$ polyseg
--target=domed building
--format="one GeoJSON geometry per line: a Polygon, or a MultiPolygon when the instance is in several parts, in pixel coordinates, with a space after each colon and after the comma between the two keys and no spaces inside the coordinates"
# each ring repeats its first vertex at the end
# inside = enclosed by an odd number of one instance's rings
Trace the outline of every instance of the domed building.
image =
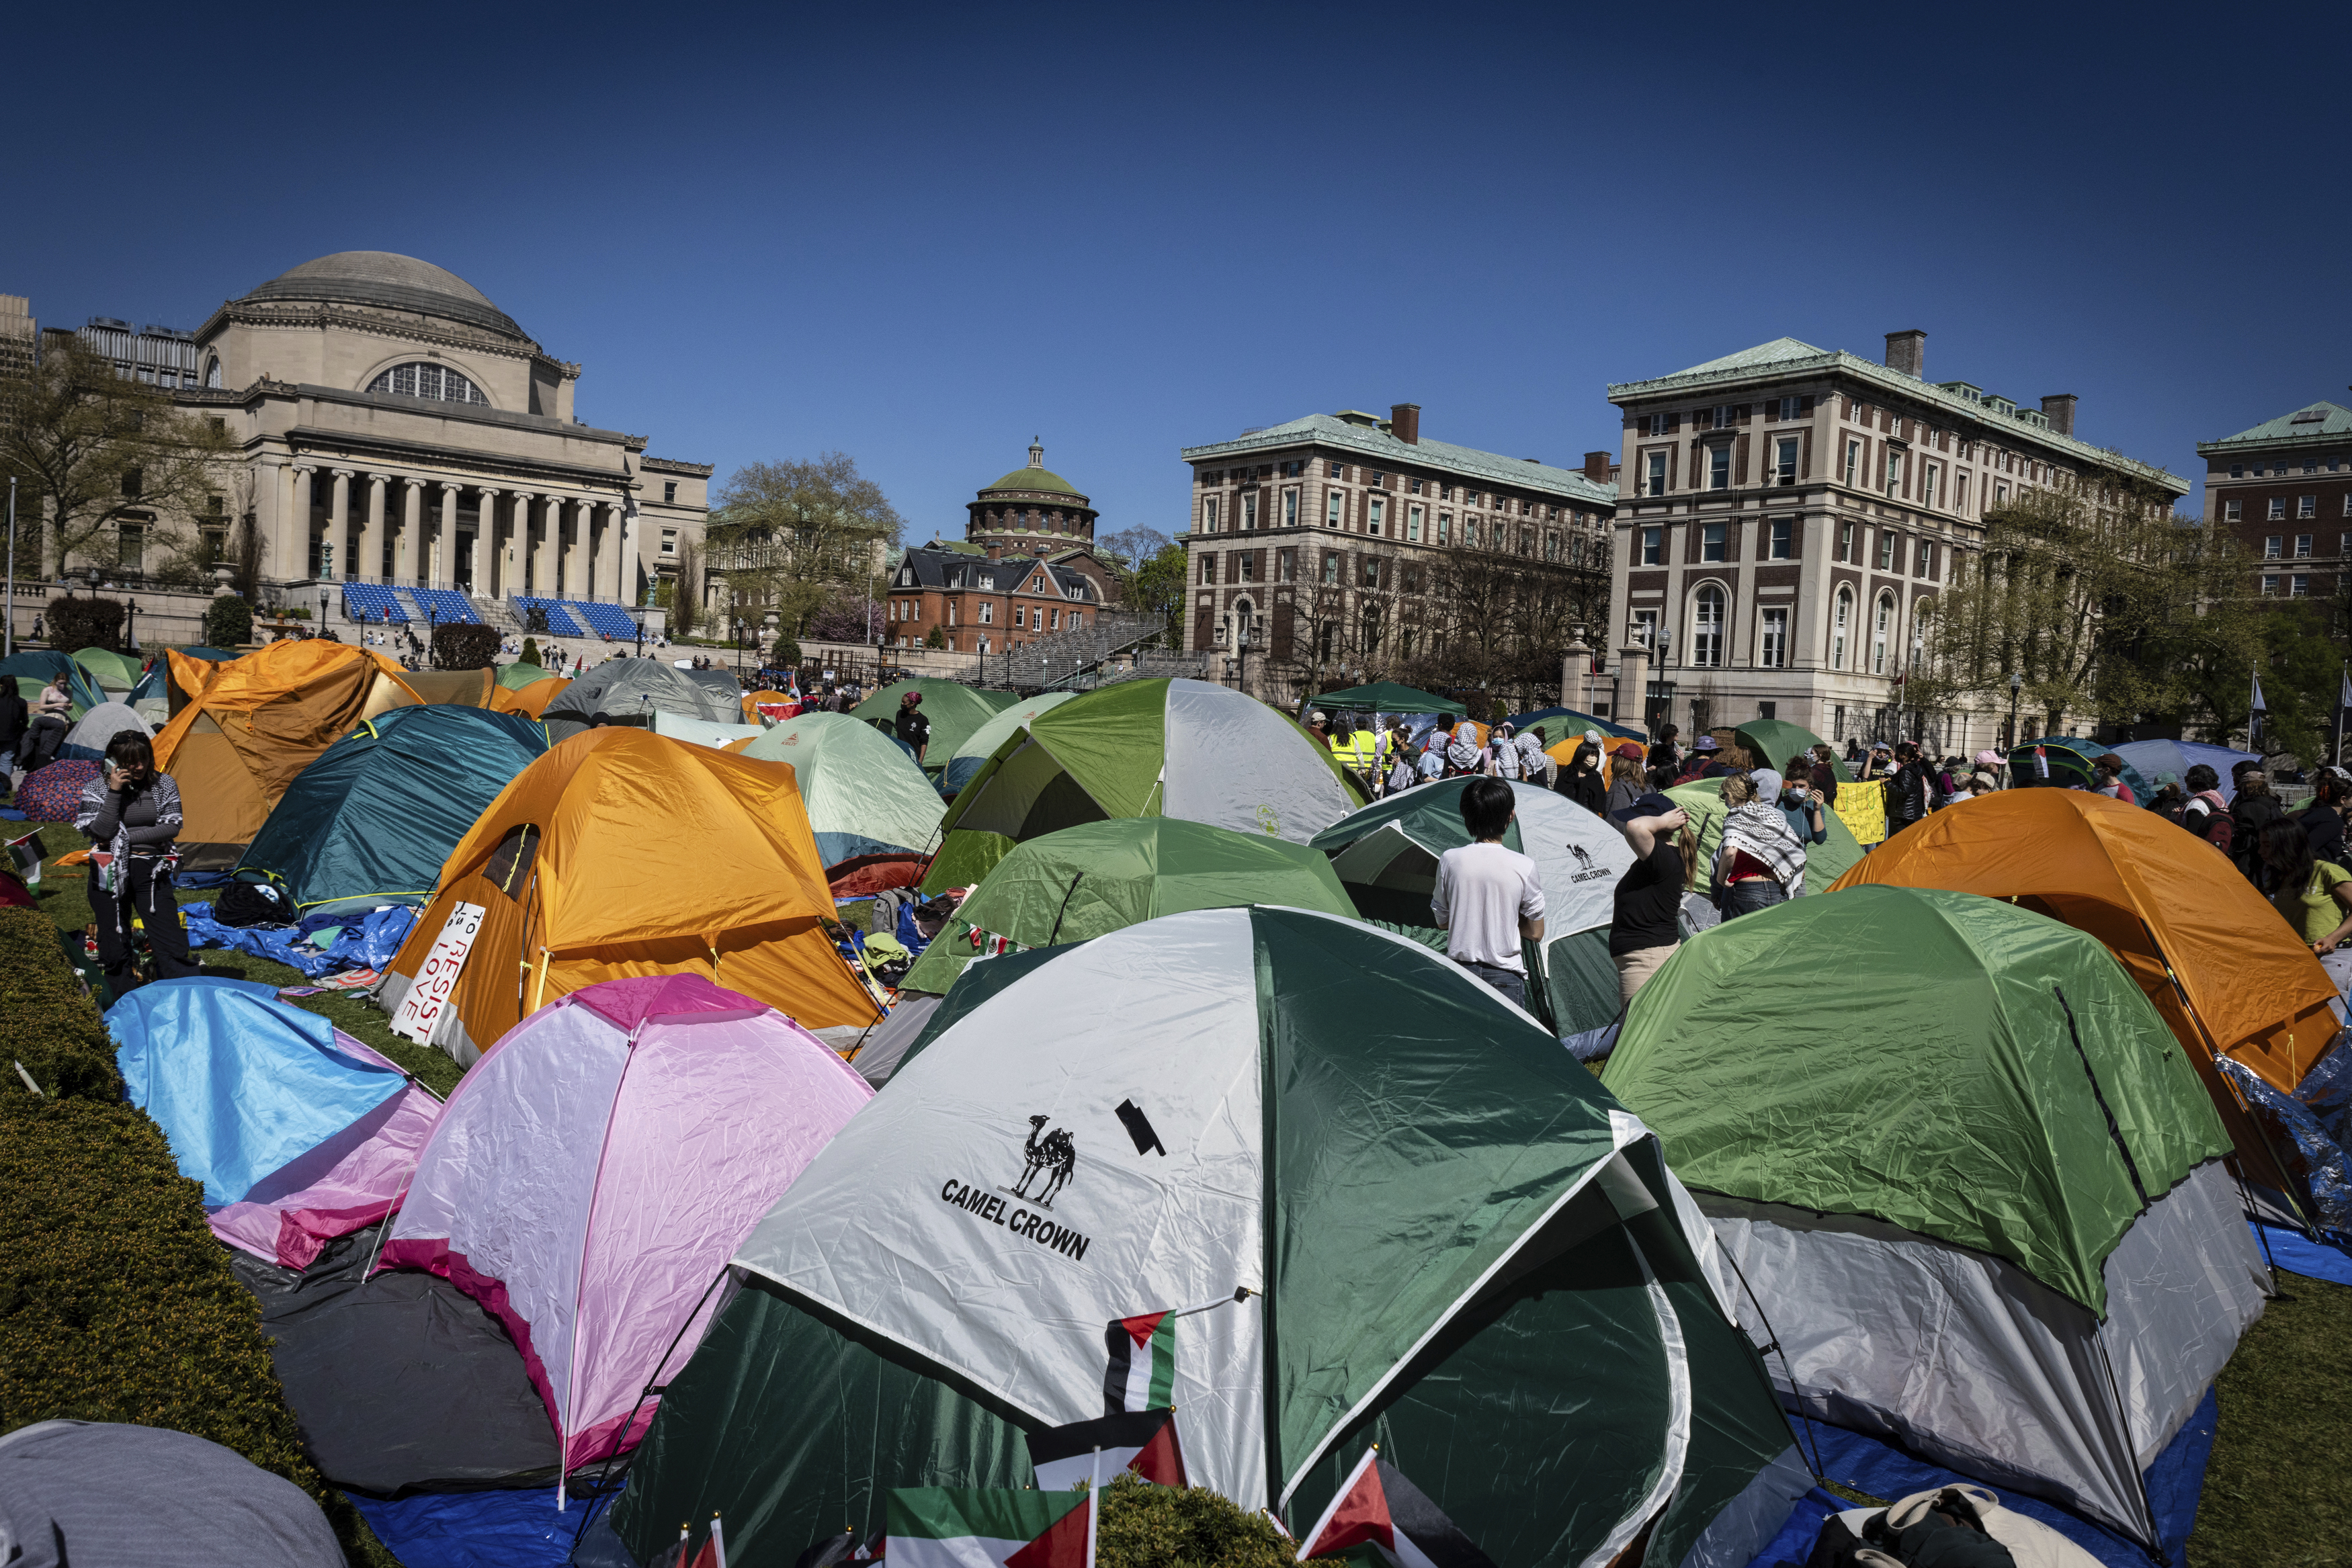
{"type": "Polygon", "coordinates": [[[245,459],[198,528],[225,546],[241,517],[256,524],[264,584],[287,603],[373,622],[476,618],[519,624],[536,601],[557,637],[632,637],[636,628],[621,607],[643,602],[655,582],[674,574],[680,548],[702,535],[710,465],[649,456],[646,437],[590,425],[574,413],[581,364],[555,358],[477,287],[438,265],[392,252],[346,251],[304,262],[222,304],[192,337],[202,384],[178,390],[177,402],[225,423],[245,459]]]}
{"type": "Polygon", "coordinates": [[[1032,441],[1027,465],[1006,474],[980,491],[968,508],[967,541],[988,548],[1030,555],[1047,555],[1076,546],[1092,547],[1097,514],[1088,504],[1090,499],[1066,479],[1044,466],[1042,444],[1032,441]]]}

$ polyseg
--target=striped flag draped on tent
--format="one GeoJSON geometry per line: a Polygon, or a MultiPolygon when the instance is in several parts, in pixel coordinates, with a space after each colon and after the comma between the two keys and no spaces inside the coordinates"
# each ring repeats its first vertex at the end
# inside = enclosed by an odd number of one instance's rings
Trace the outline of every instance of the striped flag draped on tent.
{"type": "Polygon", "coordinates": [[[888,1494],[886,1560],[894,1568],[1087,1568],[1089,1514],[1086,1493],[992,1489],[895,1489],[888,1494]]]}
{"type": "Polygon", "coordinates": [[[1177,1312],[1163,1311],[1113,1321],[1107,1327],[1106,1337],[1108,1357],[1105,1384],[1107,1416],[1171,1406],[1172,1399],[1177,1312]]]}
{"type": "Polygon", "coordinates": [[[1098,1457],[1099,1473],[1107,1479],[1127,1469],[1155,1484],[1181,1487],[1188,1484],[1172,1409],[1163,1407],[1108,1416],[1030,1433],[1026,1441],[1039,1489],[1050,1491],[1074,1488],[1095,1473],[1098,1457]]]}
{"type": "Polygon", "coordinates": [[[1341,1555],[1357,1546],[1372,1545],[1385,1562],[1402,1564],[1404,1568],[1495,1568],[1495,1564],[1441,1510],[1390,1464],[1379,1458],[1377,1448],[1369,1448],[1298,1548],[1299,1560],[1341,1555]]]}

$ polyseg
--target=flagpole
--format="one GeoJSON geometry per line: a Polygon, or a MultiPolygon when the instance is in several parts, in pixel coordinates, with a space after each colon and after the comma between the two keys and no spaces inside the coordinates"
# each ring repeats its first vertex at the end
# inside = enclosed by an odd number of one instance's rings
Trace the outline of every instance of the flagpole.
{"type": "Polygon", "coordinates": [[[1087,1541],[1087,1568],[1096,1568],[1100,1517],[1100,1446],[1093,1448],[1088,1501],[1089,1509],[1087,1541]]]}

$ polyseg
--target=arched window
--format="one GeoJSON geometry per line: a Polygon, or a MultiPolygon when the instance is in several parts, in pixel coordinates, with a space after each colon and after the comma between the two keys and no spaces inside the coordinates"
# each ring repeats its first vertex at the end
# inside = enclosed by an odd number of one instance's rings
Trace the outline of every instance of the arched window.
{"type": "Polygon", "coordinates": [[[389,392],[436,400],[488,406],[488,399],[467,378],[452,369],[427,362],[413,362],[396,366],[379,374],[365,389],[371,392],[389,392]]]}
{"type": "Polygon", "coordinates": [[[205,367],[204,386],[210,389],[220,389],[223,385],[223,377],[220,362],[216,356],[209,356],[205,367]]]}
{"type": "Polygon", "coordinates": [[[1694,596],[1694,616],[1691,646],[1691,664],[1696,667],[1720,667],[1723,660],[1724,593],[1720,588],[1709,584],[1699,589],[1694,596]]]}
{"type": "Polygon", "coordinates": [[[1882,674],[1886,673],[1888,648],[1892,629],[1895,608],[1893,596],[1882,594],[1876,602],[1872,631],[1872,674],[1882,674]]]}
{"type": "Polygon", "coordinates": [[[1833,618],[1832,639],[1832,667],[1839,669],[1846,668],[1848,639],[1854,601],[1852,590],[1841,587],[1836,596],[1833,618]]]}
{"type": "Polygon", "coordinates": [[[1256,640],[1255,606],[1249,599],[1243,598],[1234,601],[1232,612],[1237,640],[1244,646],[1251,645],[1256,640]]]}

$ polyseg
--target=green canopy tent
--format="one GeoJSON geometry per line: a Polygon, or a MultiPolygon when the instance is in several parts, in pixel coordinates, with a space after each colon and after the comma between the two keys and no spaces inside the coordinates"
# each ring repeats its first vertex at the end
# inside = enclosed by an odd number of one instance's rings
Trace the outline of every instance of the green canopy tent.
{"type": "MultiPolygon", "coordinates": [[[[1664,793],[1685,810],[1699,835],[1699,853],[1694,890],[1704,895],[1707,888],[1709,870],[1721,838],[1722,825],[1727,810],[1721,800],[1722,779],[1705,779],[1672,788],[1664,793]]],[[[1806,844],[1806,894],[1826,893],[1833,882],[1864,855],[1863,847],[1835,811],[1823,808],[1825,842],[1806,844]]]]}
{"type": "Polygon", "coordinates": [[[1194,911],[1126,927],[1037,963],[938,1033],[818,1155],[736,1251],[734,1291],[684,1371],[671,1375],[614,1518],[624,1544],[649,1562],[683,1518],[724,1515],[731,1559],[783,1564],[824,1536],[879,1529],[889,1489],[922,1485],[1018,1487],[1033,1480],[1023,1435],[1105,1414],[1108,1352],[1125,1318],[1167,1312],[1153,1339],[1192,1480],[1304,1530],[1374,1441],[1493,1562],[1533,1568],[1607,1563],[1647,1532],[1649,1563],[1746,1563],[1811,1484],[1755,1352],[1728,1322],[1710,1233],[1642,1127],[1554,1040],[1467,973],[1402,938],[1324,913],[1263,907],[1194,911]]]}
{"type": "Polygon", "coordinates": [[[927,852],[936,841],[944,809],[936,791],[898,740],[847,714],[806,713],[776,724],[736,748],[746,758],[791,763],[823,864],[831,867],[862,854],[927,852]]]}
{"type": "Polygon", "coordinates": [[[1462,702],[1395,683],[1384,681],[1323,693],[1306,703],[1306,710],[1319,709],[1333,715],[1345,710],[1363,713],[1448,715],[1457,717],[1469,716],[1466,706],[1462,702]]]}
{"type": "Polygon", "coordinates": [[[1017,845],[989,873],[907,974],[901,989],[943,995],[990,937],[1003,937],[1024,948],[1084,941],[1153,918],[1191,910],[1264,904],[1298,906],[1352,917],[1356,911],[1324,855],[1308,847],[1173,818],[1127,818],[1067,828],[1017,845]]]}
{"type": "MultiPolygon", "coordinates": [[[[1739,745],[1749,752],[1756,765],[1780,771],[1790,758],[1801,751],[1810,755],[1813,747],[1826,744],[1817,735],[1801,726],[1784,721],[1759,718],[1738,726],[1734,736],[1739,745]]],[[[1833,778],[1842,784],[1854,781],[1852,774],[1833,751],[1831,765],[1833,778]]]]}
{"type": "Polygon", "coordinates": [[[971,780],[1004,741],[1041,714],[1068,701],[1076,693],[1047,692],[1009,704],[977,728],[950,755],[940,779],[940,791],[951,797],[971,780]]]}
{"type": "Polygon", "coordinates": [[[973,732],[1018,698],[1013,693],[982,692],[952,681],[932,678],[898,681],[873,693],[851,709],[850,716],[891,731],[904,695],[913,691],[921,693],[920,709],[931,727],[923,761],[924,771],[936,779],[944,772],[951,758],[973,732]]]}
{"type": "MultiPolygon", "coordinates": [[[[1546,938],[1528,950],[1529,1010],[1562,1037],[1605,1026],[1620,1010],[1618,976],[1608,947],[1615,884],[1634,862],[1623,835],[1611,823],[1541,786],[1514,781],[1517,817],[1503,835],[1505,846],[1535,859],[1545,896],[1546,938]]],[[[1446,934],[1433,925],[1431,902],[1442,853],[1472,841],[1461,816],[1460,799],[1472,779],[1461,778],[1408,789],[1345,817],[1315,837],[1311,846],[1332,857],[1334,871],[1360,916],[1443,952],[1446,934]]]]}
{"type": "Polygon", "coordinates": [[[2222,1160],[2231,1145],[2182,1049],[2138,986],[2095,938],[2042,915],[1974,894],[1869,886],[1796,901],[1730,922],[1691,939],[1634,998],[1603,1082],[1657,1134],[1755,1295],[1738,1310],[1758,1343],[1777,1338],[1787,1362],[1774,1362],[1785,1402],[1833,1423],[1898,1437],[1910,1449],[2000,1488],[2052,1499],[2155,1547],[2157,1524],[2142,1480],[2262,1309],[2267,1277],[2222,1160]]]}
{"type": "Polygon", "coordinates": [[[509,781],[549,748],[544,726],[524,716],[452,705],[427,704],[390,709],[335,743],[298,774],[238,859],[234,874],[241,880],[278,883],[303,914],[430,900],[449,854],[509,781]]]}
{"type": "MultiPolygon", "coordinates": [[[[2011,748],[2008,754],[2011,787],[2090,787],[2093,777],[2093,763],[2101,757],[2121,754],[2104,743],[2081,737],[2055,737],[2027,740],[2011,748]],[[2036,747],[2043,748],[2049,769],[2048,779],[2042,779],[2035,757],[2036,747]]],[[[2133,791],[2138,804],[2145,806],[2153,799],[2156,787],[2126,758],[2120,778],[2133,791]]]]}
{"type": "Polygon", "coordinates": [[[1326,749],[1297,725],[1263,703],[1221,685],[1192,680],[1147,679],[1118,683],[1072,698],[1012,732],[955,799],[943,823],[945,838],[922,886],[928,894],[977,883],[1013,844],[1086,821],[1165,815],[1300,843],[1362,802],[1326,749]]]}

